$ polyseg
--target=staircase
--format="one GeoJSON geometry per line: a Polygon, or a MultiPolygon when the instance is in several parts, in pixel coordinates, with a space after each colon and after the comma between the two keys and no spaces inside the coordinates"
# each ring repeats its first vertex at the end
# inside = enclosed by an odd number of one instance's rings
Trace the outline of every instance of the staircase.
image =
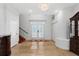
{"type": "MultiPolygon", "coordinates": [[[[24,36],[20,34],[19,37],[19,43],[25,42],[26,40],[26,38],[22,37],[24,36]]],[[[27,32],[23,29],[23,28],[19,27],[20,31],[26,35],[29,33],[27,32]]]]}
{"type": "Polygon", "coordinates": [[[27,40],[25,38],[20,35],[19,36],[19,43],[25,42],[27,40]]]}

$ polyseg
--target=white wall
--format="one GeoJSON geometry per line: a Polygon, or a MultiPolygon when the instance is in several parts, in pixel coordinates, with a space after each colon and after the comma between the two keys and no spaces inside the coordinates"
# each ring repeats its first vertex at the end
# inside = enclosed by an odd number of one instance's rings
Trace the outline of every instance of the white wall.
{"type": "Polygon", "coordinates": [[[72,8],[66,8],[68,9],[63,9],[58,11],[55,16],[55,17],[54,21],[55,20],[52,24],[52,28],[53,36],[54,39],[59,39],[57,38],[61,39],[60,38],[64,40],[65,39],[69,39],[69,18],[70,18],[73,11],[72,12],[72,8]]]}
{"type": "Polygon", "coordinates": [[[47,40],[51,40],[51,19],[49,18],[46,19],[45,28],[45,39],[47,40]]]}
{"type": "Polygon", "coordinates": [[[19,26],[19,13],[15,10],[17,9],[15,9],[10,6],[6,5],[5,8],[5,17],[6,21],[5,19],[6,23],[6,33],[10,34],[10,21],[14,21],[18,23],[19,26]]]}
{"type": "Polygon", "coordinates": [[[4,10],[4,5],[2,4],[0,4],[0,35],[4,35],[5,31],[5,21],[4,10]]]}
{"type": "Polygon", "coordinates": [[[73,17],[78,11],[79,13],[79,4],[75,5],[77,6],[74,6],[72,14],[73,17]]]}

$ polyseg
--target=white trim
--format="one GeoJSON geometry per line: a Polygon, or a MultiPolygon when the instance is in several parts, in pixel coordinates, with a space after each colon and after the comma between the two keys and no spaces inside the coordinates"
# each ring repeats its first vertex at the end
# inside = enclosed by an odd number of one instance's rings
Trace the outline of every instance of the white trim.
{"type": "Polygon", "coordinates": [[[69,44],[70,40],[69,39],[57,38],[54,40],[55,42],[56,47],[66,50],[69,50],[69,44]]]}
{"type": "Polygon", "coordinates": [[[69,39],[57,38],[55,41],[55,45],[59,48],[67,50],[69,50],[69,39]]]}

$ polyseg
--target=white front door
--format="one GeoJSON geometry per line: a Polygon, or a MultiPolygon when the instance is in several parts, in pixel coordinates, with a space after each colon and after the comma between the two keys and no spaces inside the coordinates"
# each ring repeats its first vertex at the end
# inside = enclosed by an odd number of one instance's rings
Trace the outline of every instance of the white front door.
{"type": "Polygon", "coordinates": [[[32,34],[32,39],[43,39],[44,37],[44,24],[46,23],[42,22],[31,22],[31,26],[32,32],[31,30],[32,34]]]}

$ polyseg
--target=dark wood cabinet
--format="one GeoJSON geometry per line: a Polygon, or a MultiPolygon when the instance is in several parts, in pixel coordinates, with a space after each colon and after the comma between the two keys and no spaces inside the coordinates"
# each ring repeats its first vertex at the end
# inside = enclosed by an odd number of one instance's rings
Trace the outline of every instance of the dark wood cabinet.
{"type": "Polygon", "coordinates": [[[70,51],[74,52],[75,54],[79,55],[79,12],[78,12],[71,18],[70,19],[70,51]]]}
{"type": "Polygon", "coordinates": [[[9,56],[11,54],[10,41],[10,35],[6,36],[4,36],[0,37],[0,56],[9,56]]]}

